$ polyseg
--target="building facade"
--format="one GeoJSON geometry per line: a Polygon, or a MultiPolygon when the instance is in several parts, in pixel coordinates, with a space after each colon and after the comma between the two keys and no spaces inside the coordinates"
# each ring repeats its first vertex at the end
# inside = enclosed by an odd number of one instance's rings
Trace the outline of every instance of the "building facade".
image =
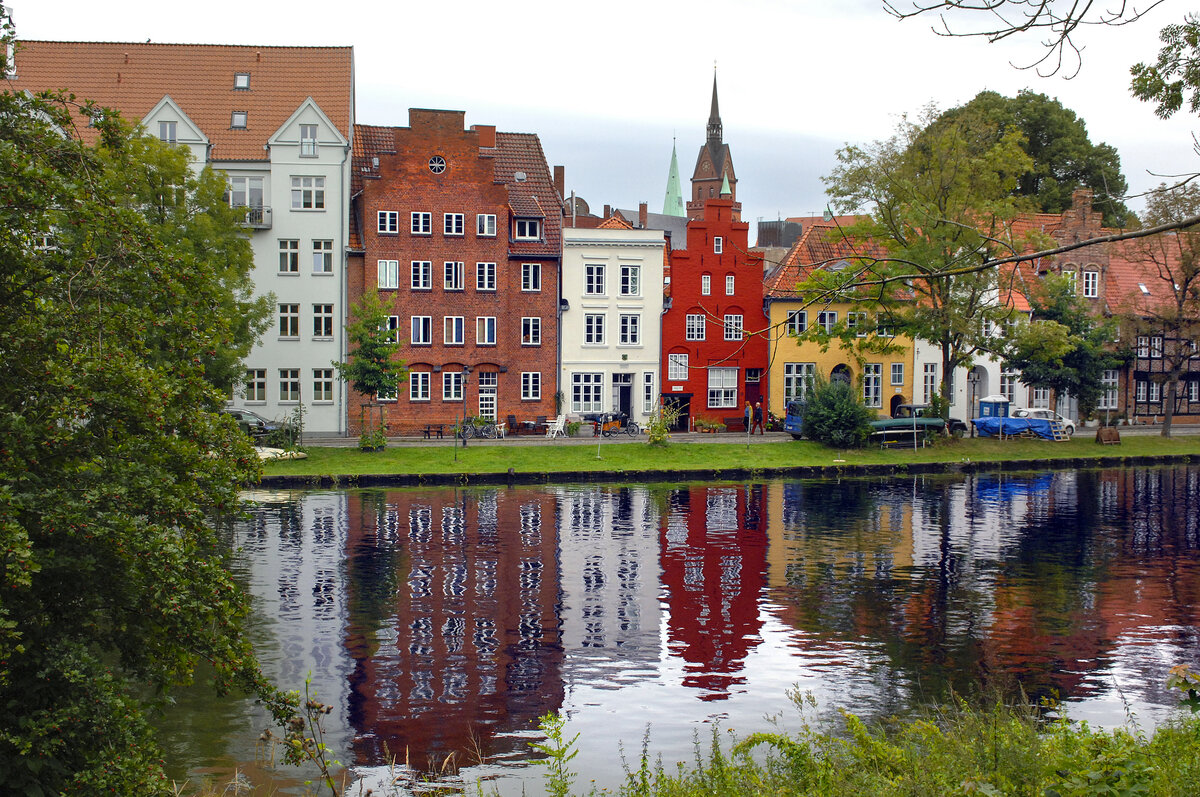
{"type": "MultiPolygon", "coordinates": [[[[348,273],[350,308],[368,291],[377,291],[391,311],[389,322],[410,372],[395,396],[379,396],[389,434],[412,433],[430,424],[451,425],[463,417],[483,416],[504,421],[509,414],[522,421],[555,414],[558,370],[559,308],[563,204],[536,135],[498,132],[491,126],[464,127],[464,112],[411,109],[409,127],[358,126],[355,141],[353,222],[357,233],[348,273]]],[[[362,417],[359,408],[375,398],[355,394],[350,403],[350,430],[357,434],[362,417]]]]}
{"type": "MultiPolygon", "coordinates": [[[[211,166],[227,175],[230,204],[246,208],[245,228],[254,252],[253,279],[257,295],[275,294],[275,312],[271,325],[246,359],[245,380],[231,388],[231,404],[277,420],[301,408],[306,431],[345,433],[346,395],[331,363],[344,357],[345,266],[350,180],[350,153],[354,106],[352,49],[348,47],[272,47],[217,45],[21,41],[7,86],[12,90],[68,90],[143,126],[146,134],[189,149],[196,169],[211,166]]],[[[95,130],[80,126],[86,141],[95,130]]]]}
{"type": "Polygon", "coordinates": [[[664,265],[666,256],[666,239],[660,230],[632,230],[623,222],[616,227],[590,229],[564,228],[563,233],[562,293],[564,310],[561,321],[561,388],[565,394],[564,410],[576,416],[585,413],[622,413],[643,426],[658,405],[664,265]]]}

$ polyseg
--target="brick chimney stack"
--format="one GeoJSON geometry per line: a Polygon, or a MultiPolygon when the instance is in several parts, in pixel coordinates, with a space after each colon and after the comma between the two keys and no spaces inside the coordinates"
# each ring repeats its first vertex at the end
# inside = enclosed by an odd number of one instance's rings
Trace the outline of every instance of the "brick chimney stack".
{"type": "Polygon", "coordinates": [[[647,227],[648,215],[648,206],[646,202],[642,202],[639,204],[638,219],[639,223],[638,224],[639,228],[644,229],[647,227]]]}
{"type": "Polygon", "coordinates": [[[553,178],[555,188],[561,198],[566,198],[565,187],[565,168],[561,165],[557,165],[553,167],[553,178]]]}

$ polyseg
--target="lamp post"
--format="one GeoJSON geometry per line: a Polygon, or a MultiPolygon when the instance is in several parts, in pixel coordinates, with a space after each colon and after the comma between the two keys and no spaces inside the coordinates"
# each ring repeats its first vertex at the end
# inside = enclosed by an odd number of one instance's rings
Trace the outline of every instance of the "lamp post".
{"type": "MultiPolygon", "coordinates": [[[[464,430],[465,422],[465,406],[467,398],[467,387],[469,380],[470,366],[464,365],[462,369],[461,390],[462,405],[459,413],[460,417],[458,425],[458,435],[462,440],[462,444],[464,448],[467,446],[467,438],[464,430]]],[[[457,439],[454,446],[455,456],[455,462],[457,462],[457,451],[458,445],[457,439]]]]}
{"type": "MultiPolygon", "coordinates": [[[[977,386],[980,380],[980,376],[974,367],[968,374],[967,380],[969,385],[969,394],[967,412],[968,417],[967,420],[970,421],[973,414],[973,409],[977,391],[977,386]]],[[[970,437],[975,438],[975,427],[973,423],[970,423],[970,437]]]]}

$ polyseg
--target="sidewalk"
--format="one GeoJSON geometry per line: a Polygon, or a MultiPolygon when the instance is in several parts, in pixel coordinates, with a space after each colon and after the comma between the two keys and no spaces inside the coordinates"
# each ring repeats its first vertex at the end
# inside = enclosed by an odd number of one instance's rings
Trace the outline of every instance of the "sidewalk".
{"type": "MultiPolygon", "coordinates": [[[[632,437],[622,434],[600,438],[589,433],[575,437],[562,437],[548,438],[544,435],[518,435],[494,440],[471,438],[467,443],[467,447],[484,446],[598,445],[602,446],[647,441],[645,433],[632,437]]],[[[691,432],[674,432],[669,436],[672,443],[718,443],[727,444],[748,443],[757,444],[790,441],[792,436],[785,432],[770,432],[748,436],[744,433],[732,433],[728,432],[712,434],[691,432]]],[[[388,447],[450,447],[457,441],[449,435],[442,439],[425,439],[420,435],[388,437],[388,447]]],[[[303,440],[304,446],[345,447],[357,447],[359,438],[331,435],[305,434],[303,440]]]]}

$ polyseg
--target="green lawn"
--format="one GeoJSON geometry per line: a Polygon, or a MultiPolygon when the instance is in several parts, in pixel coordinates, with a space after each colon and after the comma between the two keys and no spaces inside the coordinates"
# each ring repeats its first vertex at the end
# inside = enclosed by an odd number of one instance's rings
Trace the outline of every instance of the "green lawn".
{"type": "Polygon", "coordinates": [[[922,450],[868,448],[838,452],[808,441],[751,444],[739,443],[677,443],[655,447],[643,442],[603,442],[598,454],[595,445],[489,446],[478,445],[456,450],[447,445],[389,448],[380,452],[364,453],[355,448],[307,447],[308,459],[265,463],[264,475],[317,476],[321,475],[464,474],[497,473],[548,473],[577,471],[633,474],[648,471],[706,471],[730,469],[773,469],[806,466],[894,465],[933,462],[1030,462],[1036,468],[1046,459],[1156,456],[1161,455],[1200,455],[1200,434],[1167,439],[1155,436],[1127,436],[1116,446],[1096,445],[1091,436],[1082,434],[1068,442],[980,439],[947,440],[922,450]]]}

